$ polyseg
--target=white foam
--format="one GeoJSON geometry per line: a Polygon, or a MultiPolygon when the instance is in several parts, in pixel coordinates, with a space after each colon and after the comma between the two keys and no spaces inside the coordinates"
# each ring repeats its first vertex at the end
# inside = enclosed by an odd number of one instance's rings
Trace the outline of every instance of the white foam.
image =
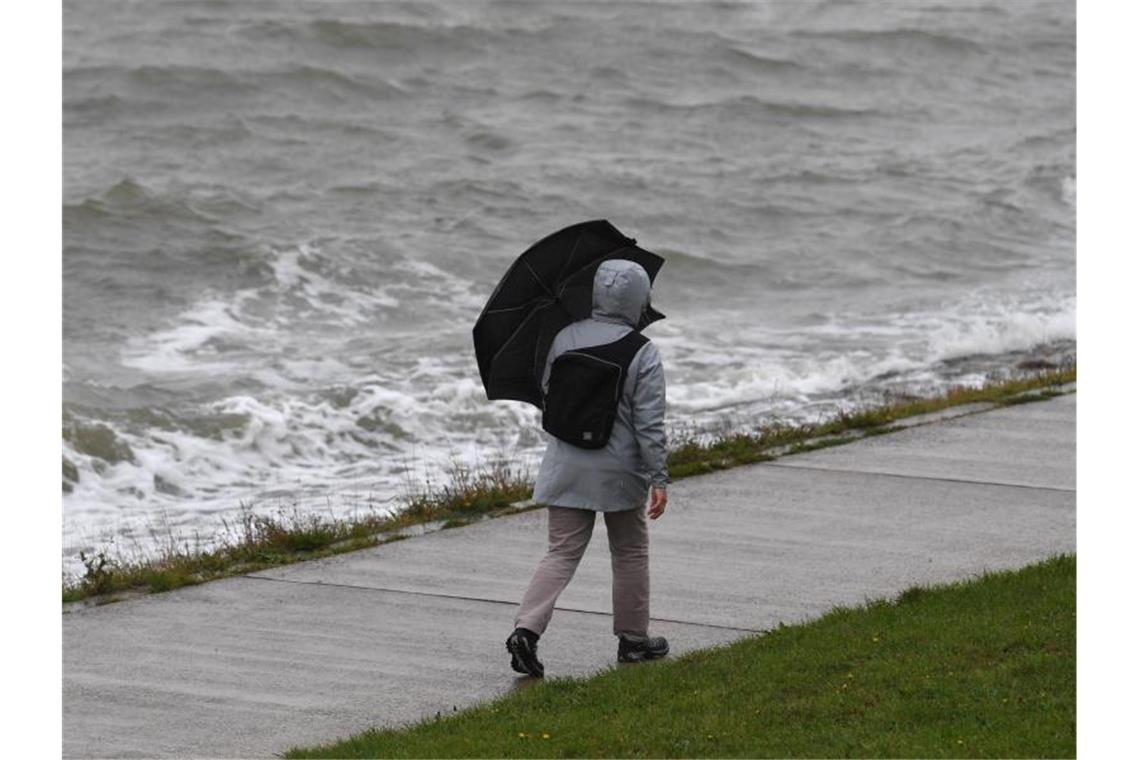
{"type": "Polygon", "coordinates": [[[826,324],[795,329],[733,324],[728,318],[718,337],[708,345],[699,345],[673,334],[658,340],[671,382],[668,389],[670,411],[700,420],[730,408],[755,410],[764,404],[786,407],[786,401],[805,403],[828,394],[839,396],[879,378],[894,376],[930,382],[930,370],[942,362],[963,357],[1024,351],[1040,345],[1075,339],[1075,295],[1063,291],[1029,288],[1021,292],[979,292],[955,302],[943,303],[937,310],[911,311],[890,314],[834,313],[826,324]]]}
{"type": "Polygon", "coordinates": [[[974,313],[968,317],[944,323],[933,330],[929,340],[930,349],[928,355],[932,361],[937,361],[981,354],[995,354],[1028,349],[1038,345],[1064,340],[1076,340],[1075,297],[1067,309],[1063,304],[1059,311],[1041,313],[1006,310],[999,306],[991,310],[974,313]]]}
{"type": "MultiPolygon", "coordinates": [[[[389,500],[404,489],[409,467],[419,479],[431,475],[437,484],[453,461],[473,464],[495,449],[517,449],[521,428],[536,428],[536,413],[514,404],[487,404],[472,357],[457,352],[447,357],[417,357],[409,370],[382,366],[350,385],[356,391],[346,405],[335,405],[322,393],[273,392],[264,397],[235,394],[207,406],[206,413],[244,416],[247,421],[215,439],[184,432],[149,429],[139,433],[113,424],[114,433],[136,452],[137,464],[121,463],[98,475],[95,461],[69,447],[67,456],[80,470],[80,481],[65,499],[65,546],[72,552],[85,535],[113,532],[128,527],[127,533],[138,534],[140,521],[166,510],[178,525],[200,527],[206,535],[217,529],[217,516],[235,511],[242,501],[256,506],[279,498],[274,494],[291,492],[304,509],[333,499],[339,512],[361,492],[389,500]],[[157,486],[155,475],[182,490],[171,495],[157,486]]],[[[512,453],[513,461],[535,461],[534,441],[530,451],[512,453]]]]}
{"type": "Polygon", "coordinates": [[[1071,176],[1063,179],[1062,184],[1062,199],[1072,208],[1076,208],[1076,178],[1071,176]]]}
{"type": "Polygon", "coordinates": [[[277,344],[279,340],[275,330],[242,322],[235,312],[240,308],[240,300],[236,302],[211,295],[190,307],[177,318],[174,325],[147,335],[130,339],[122,350],[121,363],[126,366],[153,373],[192,373],[209,374],[237,366],[238,361],[219,352],[217,346],[219,341],[237,345],[258,345],[260,350],[277,344]]]}
{"type": "MultiPolygon", "coordinates": [[[[271,385],[292,385],[276,376],[264,377],[265,356],[289,356],[299,353],[297,346],[310,347],[314,336],[330,329],[351,329],[369,325],[400,308],[400,300],[390,293],[391,288],[369,285],[352,276],[350,271],[327,260],[314,245],[304,244],[295,248],[272,252],[269,262],[274,279],[273,285],[238,290],[228,295],[211,291],[176,317],[168,327],[128,340],[121,353],[122,365],[158,375],[183,374],[212,375],[227,372],[259,373],[271,385]]],[[[303,371],[302,360],[285,359],[298,371],[303,371]]]]}
{"type": "MultiPolygon", "coordinates": [[[[305,509],[328,509],[349,514],[367,494],[391,505],[411,480],[441,482],[453,461],[471,465],[502,452],[535,472],[543,447],[537,409],[515,402],[487,402],[469,345],[468,325],[482,305],[465,281],[421,261],[405,264],[414,282],[391,288],[409,296],[432,279],[470,318],[431,339],[441,348],[428,354],[409,355],[397,348],[405,338],[389,334],[368,343],[366,357],[324,355],[354,338],[358,331],[296,336],[256,321],[256,312],[234,311],[233,301],[204,300],[188,313],[186,323],[150,336],[135,366],[155,370],[206,371],[236,360],[227,354],[211,355],[210,339],[260,340],[260,352],[236,359],[249,361],[245,373],[264,379],[269,389],[254,395],[238,392],[206,405],[201,413],[241,415],[245,423],[224,428],[217,437],[204,437],[185,430],[138,429],[107,422],[134,451],[138,463],[109,465],[98,475],[95,462],[67,445],[66,454],[80,469],[80,481],[65,499],[65,546],[69,555],[90,536],[123,531],[144,536],[146,522],[163,513],[177,526],[210,533],[243,502],[263,510],[286,499],[305,509]],[[284,354],[265,367],[267,347],[284,354]],[[156,485],[155,476],[180,491],[156,485]],[[382,339],[394,348],[379,351],[382,339]]],[[[669,424],[716,425],[729,418],[745,423],[777,416],[790,421],[814,419],[850,405],[869,384],[897,383],[938,387],[938,363],[966,356],[1024,350],[1044,342],[1075,339],[1075,296],[1062,291],[1028,287],[1021,290],[981,291],[956,301],[889,313],[839,312],[805,326],[768,326],[737,314],[673,315],[649,329],[666,363],[669,424]]],[[[280,288],[316,297],[326,285],[309,279],[297,253],[282,265],[280,288]]],[[[972,370],[954,379],[980,382],[985,377],[972,370]]]]}
{"type": "Polygon", "coordinates": [[[364,324],[370,321],[378,310],[399,308],[401,302],[383,288],[360,282],[344,267],[338,266],[324,258],[316,247],[310,244],[303,244],[294,249],[280,251],[270,264],[279,287],[278,296],[299,299],[309,310],[327,318],[331,318],[347,326],[364,324]],[[320,272],[322,267],[340,278],[334,279],[320,272]]]}

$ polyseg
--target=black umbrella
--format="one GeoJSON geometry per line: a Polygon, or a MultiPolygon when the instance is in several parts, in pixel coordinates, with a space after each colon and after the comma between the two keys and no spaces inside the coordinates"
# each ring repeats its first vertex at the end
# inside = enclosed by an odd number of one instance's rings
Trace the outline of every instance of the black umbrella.
{"type": "MultiPolygon", "coordinates": [[[[488,398],[522,400],[542,408],[541,381],[547,353],[555,335],[568,324],[589,317],[592,309],[594,275],[599,265],[607,259],[628,259],[641,264],[653,282],[665,259],[636,246],[636,240],[625,236],[606,220],[594,220],[573,225],[552,234],[531,246],[512,265],[500,281],[476,322],[473,333],[477,362],[488,398]]],[[[640,329],[665,316],[649,307],[636,329],[640,329]]]]}

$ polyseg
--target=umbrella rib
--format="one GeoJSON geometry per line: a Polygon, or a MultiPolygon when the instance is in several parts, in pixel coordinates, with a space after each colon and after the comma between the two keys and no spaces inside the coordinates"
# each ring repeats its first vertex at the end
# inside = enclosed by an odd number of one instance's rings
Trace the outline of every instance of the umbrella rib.
{"type": "Polygon", "coordinates": [[[520,310],[529,308],[533,305],[529,302],[527,303],[513,307],[506,307],[488,310],[484,314],[494,314],[520,310]]]}
{"type": "Polygon", "coordinates": [[[562,276],[559,281],[563,284],[559,293],[559,297],[564,292],[569,280],[575,275],[587,269],[600,261],[604,260],[616,250],[623,250],[629,246],[612,250],[593,259],[577,269],[569,275],[562,276]]]}
{"type": "Polygon", "coordinates": [[[524,259],[520,260],[528,270],[534,279],[551,298],[557,299],[557,297],[535,272],[528,262],[524,259]]]}
{"type": "Polygon", "coordinates": [[[583,235],[579,234],[571,251],[560,270],[555,282],[563,282],[565,278],[565,272],[567,268],[574,259],[576,252],[582,241],[583,235]]]}

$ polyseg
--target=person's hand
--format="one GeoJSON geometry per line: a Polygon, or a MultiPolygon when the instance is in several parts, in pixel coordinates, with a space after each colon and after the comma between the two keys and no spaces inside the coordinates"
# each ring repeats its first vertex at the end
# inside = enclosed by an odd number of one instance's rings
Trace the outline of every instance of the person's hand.
{"type": "Polygon", "coordinates": [[[649,518],[655,520],[663,514],[666,508],[667,502],[667,492],[665,487],[651,487],[648,514],[649,518]]]}

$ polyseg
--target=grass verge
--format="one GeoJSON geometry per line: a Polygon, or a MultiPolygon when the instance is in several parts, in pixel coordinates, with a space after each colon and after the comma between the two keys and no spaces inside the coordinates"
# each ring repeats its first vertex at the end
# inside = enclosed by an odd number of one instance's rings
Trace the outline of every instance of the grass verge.
{"type": "MultiPolygon", "coordinates": [[[[452,466],[446,485],[409,490],[404,507],[393,514],[371,514],[344,518],[294,511],[261,516],[243,508],[237,525],[226,527],[221,536],[209,542],[183,540],[170,531],[157,537],[158,555],[124,559],[105,549],[80,555],[85,569],[81,577],[64,579],[62,594],[64,603],[93,598],[112,602],[122,594],[159,592],[271,567],[367,548],[405,537],[397,532],[413,525],[439,521],[452,528],[481,518],[514,511],[511,504],[529,499],[534,488],[526,472],[501,462],[473,470],[457,463],[452,466]]],[[[844,444],[864,436],[893,432],[899,420],[966,404],[981,403],[1007,405],[1045,399],[1057,395],[1059,387],[1076,381],[1075,365],[974,388],[955,388],[936,397],[903,400],[836,417],[824,423],[796,426],[773,424],[751,432],[716,436],[707,441],[693,435],[673,445],[667,463],[674,480],[775,458],[779,455],[844,444]]]]}
{"type": "Polygon", "coordinates": [[[155,536],[159,554],[131,559],[113,556],[106,550],[80,555],[85,568],[84,576],[63,582],[63,602],[71,602],[96,597],[108,602],[124,592],[153,593],[262,569],[366,548],[406,537],[399,532],[413,525],[441,521],[450,526],[512,510],[511,505],[531,497],[532,487],[527,473],[502,462],[475,469],[453,464],[447,485],[408,492],[403,509],[393,513],[370,513],[344,518],[327,515],[281,510],[271,515],[256,514],[243,505],[237,525],[225,525],[222,533],[206,547],[200,541],[178,540],[171,531],[155,536]]]}
{"type": "Polygon", "coordinates": [[[613,668],[588,680],[552,679],[485,705],[401,729],[368,732],[331,746],[288,751],[286,758],[482,757],[1075,757],[1076,678],[1076,557],[1068,554],[1015,572],[996,573],[949,586],[910,589],[895,599],[835,610],[813,623],[780,627],[764,635],[650,665],[613,668]]]}
{"type": "Polygon", "coordinates": [[[892,432],[897,421],[967,404],[986,403],[1002,406],[1048,399],[1058,394],[1059,387],[1076,381],[1076,366],[1043,371],[1029,376],[988,383],[978,388],[957,387],[937,396],[926,398],[910,398],[835,417],[825,422],[798,426],[771,424],[750,433],[735,433],[705,441],[695,436],[676,445],[669,454],[669,472],[674,479],[772,459],[779,453],[795,453],[821,447],[846,443],[863,436],[892,432]]]}

